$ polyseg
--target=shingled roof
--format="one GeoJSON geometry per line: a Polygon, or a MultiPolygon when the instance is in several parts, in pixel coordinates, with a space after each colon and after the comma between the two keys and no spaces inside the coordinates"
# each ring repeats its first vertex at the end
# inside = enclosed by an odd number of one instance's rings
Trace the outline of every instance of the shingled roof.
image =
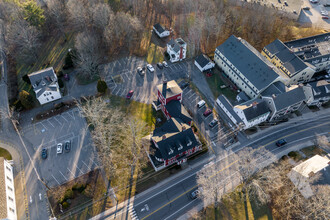
{"type": "Polygon", "coordinates": [[[166,160],[194,147],[200,145],[195,136],[190,126],[179,119],[171,118],[165,124],[159,128],[155,129],[153,135],[152,139],[157,143],[158,147],[155,154],[159,158],[166,160]]]}
{"type": "Polygon", "coordinates": [[[264,57],[252,46],[246,41],[233,35],[227,39],[224,43],[217,47],[217,50],[221,52],[246,78],[259,90],[261,90],[267,87],[277,78],[279,77],[276,67],[272,64],[264,57]]]}

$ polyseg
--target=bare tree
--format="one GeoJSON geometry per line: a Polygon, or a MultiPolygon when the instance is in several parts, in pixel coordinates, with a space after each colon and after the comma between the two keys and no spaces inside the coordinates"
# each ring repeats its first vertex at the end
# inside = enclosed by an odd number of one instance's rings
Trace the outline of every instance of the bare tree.
{"type": "Polygon", "coordinates": [[[114,15],[108,4],[104,3],[99,3],[89,9],[91,10],[92,24],[94,27],[103,31],[106,27],[111,21],[114,17],[114,15]]]}
{"type": "Polygon", "coordinates": [[[76,30],[81,30],[86,26],[88,26],[89,20],[89,18],[87,8],[85,2],[86,1],[76,0],[69,0],[66,5],[67,9],[69,13],[69,17],[70,23],[76,30]]]}
{"type": "Polygon", "coordinates": [[[76,53],[74,54],[73,61],[76,67],[78,72],[83,75],[90,78],[94,76],[99,74],[99,66],[101,62],[100,50],[99,45],[98,39],[92,34],[87,32],[78,33],[75,39],[75,43],[76,53]]]}
{"type": "Polygon", "coordinates": [[[59,31],[63,33],[66,31],[64,29],[66,21],[67,13],[65,1],[61,0],[48,0],[47,2],[46,0],[47,10],[46,14],[48,18],[48,20],[52,23],[50,24],[54,24],[58,31],[59,31]]]}
{"type": "Polygon", "coordinates": [[[323,135],[317,135],[316,142],[317,140],[317,145],[321,148],[325,150],[326,152],[330,152],[330,142],[328,140],[327,136],[323,135]]]}

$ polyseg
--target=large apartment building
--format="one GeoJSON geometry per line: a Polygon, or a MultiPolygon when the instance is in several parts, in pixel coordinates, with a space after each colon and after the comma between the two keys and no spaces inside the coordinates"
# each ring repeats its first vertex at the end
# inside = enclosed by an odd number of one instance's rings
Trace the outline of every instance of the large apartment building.
{"type": "Polygon", "coordinates": [[[297,56],[280,40],[276,39],[275,41],[263,48],[261,54],[265,57],[280,70],[280,75],[281,79],[280,80],[286,85],[296,84],[300,83],[307,82],[311,79],[315,72],[314,68],[310,63],[306,63],[297,56]]]}
{"type": "Polygon", "coordinates": [[[322,34],[313,36],[287,42],[284,43],[292,52],[307,64],[312,64],[315,68],[316,72],[322,71],[330,68],[330,32],[322,34]]]}
{"type": "Polygon", "coordinates": [[[260,93],[264,90],[274,82],[279,80],[280,78],[279,70],[246,41],[236,36],[232,35],[222,44],[216,48],[215,53],[214,59],[216,64],[222,69],[231,81],[239,88],[243,91],[252,99],[258,97],[260,93]]]}

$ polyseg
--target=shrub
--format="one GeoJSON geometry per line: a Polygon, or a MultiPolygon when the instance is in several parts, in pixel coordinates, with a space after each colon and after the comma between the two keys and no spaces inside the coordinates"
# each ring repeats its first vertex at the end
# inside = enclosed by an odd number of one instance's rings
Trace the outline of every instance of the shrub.
{"type": "Polygon", "coordinates": [[[107,86],[106,82],[100,79],[99,78],[97,85],[97,91],[100,93],[105,93],[106,92],[108,87],[107,86]]]}
{"type": "Polygon", "coordinates": [[[19,93],[19,99],[24,108],[29,109],[33,107],[34,105],[33,98],[27,91],[23,90],[19,93]]]}
{"type": "Polygon", "coordinates": [[[73,67],[73,63],[72,56],[71,52],[68,52],[65,58],[65,63],[63,67],[63,69],[69,69],[73,67]]]}
{"type": "Polygon", "coordinates": [[[64,75],[62,70],[61,70],[57,72],[56,73],[57,77],[60,78],[58,77],[63,77],[63,75],[64,75]]]}
{"type": "Polygon", "coordinates": [[[22,79],[24,81],[28,84],[31,84],[31,82],[27,74],[23,76],[22,79]]]}
{"type": "Polygon", "coordinates": [[[62,208],[65,209],[67,209],[69,207],[69,203],[67,202],[63,202],[62,204],[62,208]]]}
{"type": "Polygon", "coordinates": [[[58,84],[60,88],[63,88],[64,86],[64,84],[62,79],[58,79],[58,84]]]}
{"type": "Polygon", "coordinates": [[[288,153],[288,156],[292,158],[296,158],[298,156],[296,152],[294,151],[292,151],[288,153]]]}
{"type": "Polygon", "coordinates": [[[64,201],[68,200],[69,199],[73,199],[74,198],[74,194],[72,190],[73,189],[67,189],[64,195],[63,200],[64,201]]]}
{"type": "Polygon", "coordinates": [[[79,184],[77,183],[73,185],[72,188],[73,191],[79,191],[77,192],[81,193],[85,190],[86,186],[85,184],[79,184]]]}

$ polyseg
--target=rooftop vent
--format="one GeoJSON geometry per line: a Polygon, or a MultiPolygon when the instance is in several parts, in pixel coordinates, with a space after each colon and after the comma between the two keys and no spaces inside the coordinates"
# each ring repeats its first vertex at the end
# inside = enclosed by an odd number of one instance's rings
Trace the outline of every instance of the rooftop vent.
{"type": "Polygon", "coordinates": [[[166,135],[163,135],[162,138],[162,140],[166,139],[166,135]]]}

